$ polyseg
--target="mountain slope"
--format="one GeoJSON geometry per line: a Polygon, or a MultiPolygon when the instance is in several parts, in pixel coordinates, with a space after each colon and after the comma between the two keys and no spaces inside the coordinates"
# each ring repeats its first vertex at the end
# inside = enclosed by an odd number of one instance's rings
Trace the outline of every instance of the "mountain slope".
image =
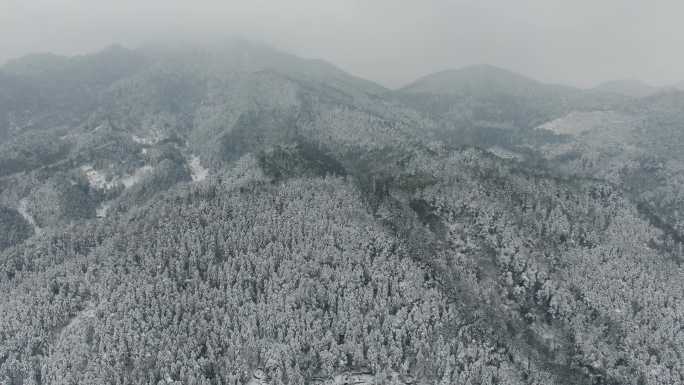
{"type": "Polygon", "coordinates": [[[681,149],[684,142],[682,127],[684,117],[681,112],[684,105],[684,93],[677,91],[669,91],[632,101],[613,111],[597,111],[580,114],[576,113],[548,123],[540,127],[564,134],[569,140],[563,143],[548,143],[541,146],[541,153],[553,163],[555,168],[569,175],[579,175],[596,177],[611,181],[625,190],[651,220],[663,227],[678,244],[684,237],[684,199],[680,193],[684,180],[684,170],[681,149]]]}
{"type": "Polygon", "coordinates": [[[119,47],[113,46],[96,54],[69,58],[49,54],[33,55],[10,61],[0,68],[0,89],[9,94],[0,97],[0,134],[8,131],[11,126],[15,133],[21,130],[34,128],[43,129],[73,124],[83,119],[96,107],[99,94],[113,83],[136,72],[145,64],[145,58],[136,52],[119,47]]]}
{"type": "Polygon", "coordinates": [[[395,93],[395,98],[419,111],[425,116],[436,121],[440,128],[440,138],[455,145],[502,146],[516,145],[521,132],[526,137],[525,131],[575,110],[602,109],[621,103],[625,98],[620,95],[585,91],[569,87],[542,83],[494,66],[472,66],[457,70],[443,71],[420,79],[395,93]]]}
{"type": "Polygon", "coordinates": [[[0,143],[0,226],[7,231],[0,248],[0,321],[0,384],[86,383],[291,384],[336,383],[634,384],[679,384],[684,378],[679,358],[684,350],[678,323],[684,310],[682,250],[672,218],[646,210],[625,181],[622,168],[601,168],[627,159],[636,171],[645,152],[659,152],[662,162],[675,162],[681,98],[676,93],[635,100],[543,84],[488,66],[440,74],[393,93],[324,63],[299,58],[261,46],[235,40],[222,46],[149,47],[131,51],[115,48],[111,54],[134,66],[113,64],[97,55],[75,58],[31,57],[12,63],[4,76],[27,91],[1,94],[10,117],[35,95],[45,95],[47,102],[25,117],[49,116],[68,84],[92,85],[75,92],[61,120],[45,119],[42,124],[6,125],[9,140],[0,143]],[[486,150],[493,142],[520,152],[504,160],[486,150]]]}
{"type": "MultiPolygon", "coordinates": [[[[69,59],[34,56],[12,62],[7,66],[23,83],[31,85],[30,94],[46,96],[39,115],[29,111],[32,120],[45,114],[45,125],[14,126],[11,138],[0,145],[0,174],[8,187],[0,191],[0,201],[9,207],[18,207],[21,198],[28,198],[30,212],[48,204],[52,210],[41,209],[34,216],[54,225],[72,219],[73,213],[60,209],[80,202],[89,208],[82,214],[92,218],[123,199],[139,199],[129,196],[132,184],[156,177],[166,182],[146,187],[153,192],[188,179],[194,163],[211,171],[218,171],[230,162],[265,146],[305,140],[322,145],[327,151],[350,152],[361,146],[368,148],[381,147],[388,143],[412,143],[420,141],[407,137],[409,131],[425,126],[412,111],[394,105],[379,98],[384,89],[369,82],[348,75],[331,65],[318,61],[305,60],[260,46],[236,41],[220,47],[159,47],[136,51],[113,48],[94,55],[69,59]],[[63,101],[58,92],[72,92],[72,108],[56,107],[63,101]],[[82,194],[64,194],[75,185],[81,186],[82,194]],[[51,112],[54,107],[65,119],[55,119],[51,112]],[[71,83],[78,83],[84,94],[72,90],[71,83]],[[40,79],[55,77],[55,85],[40,79]],[[90,86],[92,79],[99,79],[96,86],[90,86]],[[135,67],[117,64],[135,62],[135,67]]],[[[7,94],[9,114],[13,116],[24,110],[22,93],[7,94]]]]}

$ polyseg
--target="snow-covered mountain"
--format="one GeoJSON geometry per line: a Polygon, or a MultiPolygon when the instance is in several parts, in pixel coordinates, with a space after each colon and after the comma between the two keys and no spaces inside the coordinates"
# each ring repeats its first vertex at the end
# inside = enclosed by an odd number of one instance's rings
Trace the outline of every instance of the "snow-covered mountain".
{"type": "Polygon", "coordinates": [[[682,136],[684,97],[672,90],[642,97],[620,83],[589,90],[547,84],[489,65],[431,74],[396,92],[351,75],[324,61],[303,59],[259,44],[236,40],[213,46],[151,46],[133,50],[115,46],[95,54],[73,57],[34,55],[12,61],[0,69],[0,289],[0,383],[260,384],[357,383],[602,384],[678,384],[684,380],[680,359],[684,346],[678,330],[684,305],[681,289],[684,219],[682,136]]]}

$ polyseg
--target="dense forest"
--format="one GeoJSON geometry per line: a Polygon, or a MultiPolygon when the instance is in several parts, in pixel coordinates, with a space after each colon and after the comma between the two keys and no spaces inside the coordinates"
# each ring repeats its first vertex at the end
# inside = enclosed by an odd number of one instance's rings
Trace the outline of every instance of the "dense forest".
{"type": "Polygon", "coordinates": [[[117,46],[86,56],[30,55],[0,67],[0,297],[0,385],[72,384],[539,384],[684,384],[684,192],[683,126],[684,92],[672,90],[627,95],[616,83],[590,90],[548,85],[486,65],[434,74],[395,91],[352,76],[325,62],[301,59],[251,42],[233,41],[220,46],[155,46],[133,51],[117,46]]]}

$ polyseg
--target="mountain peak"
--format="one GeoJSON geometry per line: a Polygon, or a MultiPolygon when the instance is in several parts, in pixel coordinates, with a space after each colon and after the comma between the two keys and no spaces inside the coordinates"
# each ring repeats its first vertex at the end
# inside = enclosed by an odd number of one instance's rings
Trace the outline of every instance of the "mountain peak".
{"type": "Polygon", "coordinates": [[[428,75],[421,78],[401,89],[402,92],[419,93],[451,94],[464,92],[468,93],[480,91],[499,93],[515,93],[543,85],[540,82],[509,70],[488,64],[476,64],[457,69],[445,70],[428,75]]]}
{"type": "Polygon", "coordinates": [[[593,90],[607,93],[611,93],[631,97],[645,97],[656,93],[661,89],[659,88],[648,84],[638,79],[630,78],[626,78],[624,79],[618,79],[604,82],[593,88],[593,90]]]}

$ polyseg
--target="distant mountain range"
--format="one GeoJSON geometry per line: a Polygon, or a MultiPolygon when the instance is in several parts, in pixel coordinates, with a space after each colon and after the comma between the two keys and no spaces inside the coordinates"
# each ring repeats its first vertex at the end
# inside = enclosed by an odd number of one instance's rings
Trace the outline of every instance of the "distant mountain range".
{"type": "Polygon", "coordinates": [[[624,79],[622,80],[616,80],[605,82],[593,88],[595,91],[618,94],[630,97],[635,97],[637,98],[649,96],[657,93],[663,91],[663,88],[661,88],[649,85],[641,81],[634,79],[624,79]]]}
{"type": "Polygon", "coordinates": [[[401,92],[414,93],[455,94],[485,95],[489,94],[512,95],[524,96],[532,94],[549,93],[573,93],[586,91],[603,94],[614,94],[628,97],[639,98],[648,96],[675,88],[684,88],[684,81],[669,87],[658,87],[650,85],[637,79],[623,79],[607,81],[587,90],[567,86],[546,84],[533,79],[499,67],[488,65],[474,65],[452,70],[447,70],[425,76],[400,89],[401,92]]]}
{"type": "Polygon", "coordinates": [[[570,90],[570,87],[550,86],[507,70],[489,65],[474,65],[455,70],[449,70],[427,75],[404,87],[399,91],[409,93],[420,93],[453,94],[465,93],[477,95],[497,94],[526,95],[548,89],[559,89],[570,90]]]}

